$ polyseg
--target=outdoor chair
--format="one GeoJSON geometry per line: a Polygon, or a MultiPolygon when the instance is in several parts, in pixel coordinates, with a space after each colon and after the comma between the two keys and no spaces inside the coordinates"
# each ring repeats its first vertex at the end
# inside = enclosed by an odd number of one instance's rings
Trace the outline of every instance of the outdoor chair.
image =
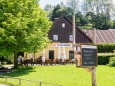
{"type": "Polygon", "coordinates": [[[66,64],[70,64],[70,60],[68,59],[66,59],[65,62],[66,64]]]}
{"type": "Polygon", "coordinates": [[[69,58],[69,63],[73,65],[75,62],[74,60],[70,59],[69,58]]]}
{"type": "Polygon", "coordinates": [[[45,59],[44,65],[49,65],[51,61],[51,59],[45,59]]]}

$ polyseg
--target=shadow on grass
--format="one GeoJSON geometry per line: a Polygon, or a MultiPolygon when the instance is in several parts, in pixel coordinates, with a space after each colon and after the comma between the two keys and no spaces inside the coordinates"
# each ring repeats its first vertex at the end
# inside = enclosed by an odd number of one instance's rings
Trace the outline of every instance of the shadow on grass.
{"type": "Polygon", "coordinates": [[[13,69],[11,73],[3,74],[5,76],[16,77],[20,76],[27,75],[32,72],[36,72],[34,69],[36,68],[32,66],[21,66],[17,69],[13,69]]]}
{"type": "Polygon", "coordinates": [[[15,85],[7,82],[5,81],[0,81],[0,83],[6,86],[18,86],[20,85],[15,85]]]}

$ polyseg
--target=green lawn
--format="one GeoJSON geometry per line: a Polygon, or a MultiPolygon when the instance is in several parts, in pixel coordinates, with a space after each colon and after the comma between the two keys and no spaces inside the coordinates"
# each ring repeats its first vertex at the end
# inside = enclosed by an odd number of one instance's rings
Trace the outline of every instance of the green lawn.
{"type": "MultiPolygon", "coordinates": [[[[21,78],[26,79],[35,80],[45,82],[53,83],[57,84],[61,84],[63,86],[92,86],[91,83],[91,73],[86,71],[82,68],[76,68],[76,66],[74,65],[58,65],[56,66],[39,66],[29,67],[26,69],[27,68],[23,68],[18,71],[14,71],[13,73],[5,74],[3,75],[8,76],[9,76],[21,78]]],[[[115,86],[115,69],[114,67],[102,66],[98,66],[97,69],[97,86],[115,86]]],[[[23,81],[23,85],[21,86],[39,86],[38,83],[34,83],[23,81]]],[[[7,82],[10,83],[14,84],[18,84],[18,80],[10,79],[8,79],[7,82]]],[[[0,78],[0,81],[5,81],[5,79],[4,78],[0,78]]],[[[54,86],[52,85],[48,85],[44,84],[41,86],[54,86]]]]}

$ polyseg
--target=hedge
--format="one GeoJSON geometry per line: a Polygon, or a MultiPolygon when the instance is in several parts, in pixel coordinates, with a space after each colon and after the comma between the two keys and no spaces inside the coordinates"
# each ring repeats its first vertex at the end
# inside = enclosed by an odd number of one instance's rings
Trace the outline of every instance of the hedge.
{"type": "Polygon", "coordinates": [[[115,67],[115,57],[110,57],[108,66],[113,67],[115,67]]]}
{"type": "Polygon", "coordinates": [[[114,51],[115,49],[115,44],[97,44],[98,49],[98,53],[102,53],[106,52],[109,53],[114,51]]]}
{"type": "Polygon", "coordinates": [[[109,62],[109,60],[113,55],[109,56],[98,56],[98,65],[107,65],[109,62]]]}

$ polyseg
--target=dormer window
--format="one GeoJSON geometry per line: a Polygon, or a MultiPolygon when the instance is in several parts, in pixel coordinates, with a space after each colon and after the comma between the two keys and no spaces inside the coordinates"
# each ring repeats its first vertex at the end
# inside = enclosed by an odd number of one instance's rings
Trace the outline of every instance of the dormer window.
{"type": "Polygon", "coordinates": [[[73,35],[69,35],[69,41],[73,41],[73,35]]]}
{"type": "Polygon", "coordinates": [[[62,28],[65,28],[65,23],[62,23],[62,28]]]}
{"type": "Polygon", "coordinates": [[[53,35],[53,39],[54,41],[58,41],[58,35],[53,35]]]}

